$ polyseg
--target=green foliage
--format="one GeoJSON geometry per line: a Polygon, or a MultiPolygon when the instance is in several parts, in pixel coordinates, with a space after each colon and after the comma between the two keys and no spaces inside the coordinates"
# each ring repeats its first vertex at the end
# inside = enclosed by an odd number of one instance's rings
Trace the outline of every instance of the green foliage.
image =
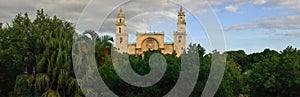
{"type": "MultiPolygon", "coordinates": [[[[12,22],[12,25],[9,25],[1,31],[1,51],[0,55],[1,59],[1,67],[3,66],[9,70],[13,70],[15,72],[14,75],[8,75],[14,79],[7,80],[15,83],[15,87],[13,94],[18,95],[29,96],[47,96],[47,97],[51,95],[56,96],[60,95],[63,96],[68,96],[81,95],[80,92],[72,93],[70,88],[76,88],[75,83],[71,80],[75,78],[73,71],[71,56],[72,45],[73,35],[75,32],[74,28],[72,24],[66,21],[57,18],[56,16],[52,17],[47,16],[42,9],[37,11],[37,14],[35,20],[30,20],[26,12],[24,15],[18,14],[12,22]],[[21,80],[28,80],[27,87],[23,87],[24,81],[21,80]],[[25,70],[25,66],[28,73],[27,75],[23,75],[21,72],[25,70]],[[19,91],[21,90],[27,90],[26,93],[19,91]],[[22,74],[19,77],[14,77],[18,74],[22,74]],[[67,84],[72,81],[72,86],[67,84]]],[[[1,95],[6,93],[0,93],[1,95]]],[[[11,91],[11,89],[6,89],[11,91]]]]}
{"type": "Polygon", "coordinates": [[[104,65],[102,64],[107,64],[105,63],[111,61],[109,57],[109,56],[111,52],[111,48],[113,48],[112,42],[114,41],[113,38],[107,35],[103,35],[105,36],[97,37],[96,36],[95,52],[95,56],[97,60],[97,64],[99,64],[99,66],[104,65]]]}
{"type": "Polygon", "coordinates": [[[3,23],[0,22],[0,29],[2,29],[3,23]]]}
{"type": "Polygon", "coordinates": [[[17,96],[26,95],[27,91],[27,88],[29,85],[28,81],[27,81],[31,76],[20,75],[16,77],[16,83],[14,87],[15,87],[14,92],[18,95],[14,95],[17,96]]]}
{"type": "Polygon", "coordinates": [[[61,97],[58,91],[56,90],[48,89],[48,90],[44,92],[41,96],[42,97],[61,97]]]}
{"type": "MultiPolygon", "coordinates": [[[[176,56],[177,55],[165,55],[166,59],[167,64],[168,62],[167,68],[167,72],[166,70],[165,74],[161,80],[153,86],[148,87],[144,88],[132,86],[122,80],[117,74],[114,70],[112,63],[99,67],[99,71],[102,76],[101,76],[109,88],[115,93],[120,96],[125,96],[146,97],[157,97],[162,96],[168,92],[175,84],[178,78],[179,74],[180,66],[180,62],[176,56]]],[[[147,51],[145,52],[143,57],[140,55],[131,55],[129,56],[131,65],[134,71],[139,74],[142,75],[148,74],[150,72],[150,68],[148,64],[148,61],[151,55],[155,53],[160,53],[161,55],[161,51],[157,50],[152,50],[154,51],[147,51]]],[[[117,58],[121,60],[117,60],[123,62],[122,58],[117,58]]],[[[119,54],[121,55],[116,55],[119,56],[124,56],[124,54],[119,54]]]]}
{"type": "Polygon", "coordinates": [[[27,15],[23,17],[20,16],[20,13],[13,22],[18,21],[19,21],[19,24],[23,24],[22,26],[18,25],[14,27],[1,28],[0,31],[0,65],[1,71],[0,76],[0,83],[4,83],[0,85],[1,89],[0,90],[0,96],[8,96],[8,93],[13,90],[14,83],[16,79],[16,76],[21,73],[25,70],[24,67],[26,63],[28,65],[26,66],[31,66],[30,62],[34,63],[32,58],[28,56],[31,56],[33,52],[29,51],[28,52],[25,50],[29,50],[30,46],[29,43],[31,43],[30,39],[26,37],[22,37],[31,34],[27,32],[31,29],[24,29],[32,24],[28,23],[29,19],[27,15]]]}
{"type": "Polygon", "coordinates": [[[300,89],[300,85],[299,81],[300,77],[300,59],[299,50],[298,52],[296,48],[288,47],[279,54],[274,55],[266,57],[265,59],[259,62],[255,63],[252,70],[251,71],[247,80],[249,83],[250,88],[251,86],[251,95],[256,96],[280,97],[296,97],[300,96],[299,89],[300,89]]]}
{"type": "Polygon", "coordinates": [[[258,62],[262,61],[267,58],[274,56],[277,56],[279,53],[276,51],[268,49],[265,49],[263,52],[259,53],[255,53],[248,55],[245,57],[241,59],[237,63],[241,65],[242,67],[243,72],[247,72],[245,71],[250,70],[252,69],[252,65],[258,62]]]}

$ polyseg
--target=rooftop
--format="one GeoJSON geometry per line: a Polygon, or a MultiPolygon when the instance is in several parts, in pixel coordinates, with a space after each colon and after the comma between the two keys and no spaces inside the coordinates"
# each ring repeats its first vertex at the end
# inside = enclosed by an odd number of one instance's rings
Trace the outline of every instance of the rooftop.
{"type": "Polygon", "coordinates": [[[136,35],[163,35],[165,33],[163,32],[136,32],[136,35]]]}

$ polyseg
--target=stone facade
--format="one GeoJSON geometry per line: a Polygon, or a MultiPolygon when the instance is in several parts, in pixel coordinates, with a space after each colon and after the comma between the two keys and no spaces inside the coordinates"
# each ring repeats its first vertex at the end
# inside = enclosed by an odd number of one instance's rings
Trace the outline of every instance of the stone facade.
{"type": "Polygon", "coordinates": [[[116,39],[115,44],[118,51],[118,52],[122,53],[135,54],[144,54],[142,53],[148,50],[161,50],[163,54],[171,54],[175,51],[179,57],[186,49],[186,29],[185,14],[181,7],[178,13],[177,31],[175,32],[174,33],[174,42],[172,43],[166,43],[164,40],[164,32],[156,33],[158,32],[151,32],[142,34],[138,33],[136,35],[136,43],[132,44],[128,44],[128,34],[126,31],[125,16],[122,10],[121,8],[116,23],[116,39]]]}

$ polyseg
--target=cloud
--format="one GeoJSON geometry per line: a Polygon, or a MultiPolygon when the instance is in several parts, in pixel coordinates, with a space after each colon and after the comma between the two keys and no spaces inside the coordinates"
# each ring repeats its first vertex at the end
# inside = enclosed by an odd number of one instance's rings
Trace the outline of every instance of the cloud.
{"type": "MultiPolygon", "coordinates": [[[[31,0],[26,1],[12,0],[6,1],[2,0],[0,2],[0,22],[5,23],[9,23],[14,18],[16,14],[28,12],[31,19],[34,19],[35,17],[36,10],[43,8],[48,15],[52,16],[56,15],[61,18],[65,19],[75,24],[82,13],[83,9],[85,8],[89,1],[90,0],[31,0]]],[[[175,19],[176,22],[178,8],[180,7],[177,5],[171,3],[173,2],[167,2],[167,0],[163,0],[160,2],[154,2],[150,0],[138,0],[134,2],[130,2],[120,6],[122,7],[128,20],[131,19],[128,23],[132,26],[127,27],[130,32],[135,32],[134,29],[139,30],[137,31],[147,30],[148,28],[147,24],[143,23],[139,20],[149,21],[154,19],[153,15],[147,14],[150,16],[136,17],[136,15],[142,14],[155,11],[163,10],[162,14],[165,15],[160,17],[162,17],[175,19]]],[[[105,21],[101,28],[105,32],[110,32],[114,33],[115,26],[115,21],[119,8],[117,8],[106,18],[99,18],[98,15],[106,15],[105,11],[108,6],[110,1],[106,2],[101,1],[96,4],[91,4],[91,6],[97,6],[87,11],[89,12],[85,15],[89,18],[81,18],[81,21],[84,21],[83,24],[87,31],[90,28],[98,28],[100,21],[105,21]]],[[[98,29],[91,29],[94,30],[100,30],[98,29]]],[[[154,21],[160,21],[159,19],[154,21]]],[[[158,16],[154,18],[159,18],[158,16]]],[[[160,19],[163,20],[163,18],[160,19]]]]}
{"type": "MultiPolygon", "coordinates": [[[[229,0],[233,2],[238,2],[239,6],[241,6],[248,3],[258,6],[261,6],[268,9],[275,10],[283,10],[281,9],[289,10],[295,13],[297,15],[292,15],[286,14],[281,17],[276,18],[272,17],[256,19],[244,24],[234,25],[225,29],[225,31],[241,30],[258,29],[300,29],[300,1],[298,0],[252,0],[247,2],[242,0],[240,0],[240,2],[233,0],[229,0]]],[[[226,7],[228,11],[234,11],[234,8],[231,8],[231,5],[226,7]]]]}
{"type": "MultiPolygon", "coordinates": [[[[65,19],[74,23],[75,24],[81,14],[83,10],[86,6],[90,0],[24,0],[0,0],[0,22],[4,23],[9,22],[14,18],[17,13],[23,12],[28,12],[32,19],[34,19],[36,10],[43,8],[47,14],[51,16],[56,15],[61,18],[65,19]]],[[[154,2],[151,0],[137,0],[133,2],[129,2],[119,7],[122,7],[126,16],[127,22],[128,32],[134,33],[139,31],[141,32],[149,30],[151,22],[157,22],[166,26],[168,26],[163,28],[168,28],[176,26],[177,13],[180,6],[169,0],[161,0],[154,2]],[[168,23],[171,25],[164,25],[168,23]],[[146,14],[151,13],[153,14],[146,14]]],[[[272,6],[272,8],[287,9],[293,10],[300,13],[300,1],[298,0],[234,0],[208,0],[213,9],[226,4],[230,4],[225,6],[224,10],[231,12],[237,12],[239,8],[246,4],[253,4],[259,6],[272,6]]],[[[98,30],[101,32],[105,32],[114,33],[115,29],[115,23],[116,15],[118,14],[119,8],[117,8],[109,14],[108,14],[107,18],[99,18],[98,15],[106,15],[105,11],[101,9],[106,9],[109,5],[109,1],[105,2],[101,1],[101,3],[93,4],[95,7],[88,11],[87,16],[88,18],[82,18],[81,21],[84,21],[84,27],[87,31],[90,28],[101,28],[99,29],[91,29],[94,30],[98,30]],[[105,20],[101,27],[99,27],[99,22],[105,20]]],[[[228,31],[231,30],[256,29],[259,28],[274,29],[300,29],[300,23],[297,22],[300,18],[299,14],[294,16],[287,16],[280,18],[273,18],[257,19],[245,24],[235,25],[224,29],[228,31]]],[[[183,4],[181,3],[188,4],[183,6],[183,7],[187,6],[191,9],[185,9],[187,14],[190,12],[198,14],[205,14],[209,10],[204,6],[208,3],[203,0],[183,0],[176,3],[183,4]]],[[[156,30],[154,26],[151,29],[156,30]]],[[[153,26],[157,24],[152,23],[153,26]]]]}
{"type": "Polygon", "coordinates": [[[289,36],[296,37],[300,37],[300,32],[286,32],[288,33],[283,33],[280,35],[289,36]]]}
{"type": "MultiPolygon", "coordinates": [[[[129,2],[125,4],[120,6],[123,10],[124,13],[126,17],[127,25],[127,32],[132,33],[149,31],[151,25],[152,30],[157,31],[176,31],[177,13],[179,11],[180,5],[177,4],[172,1],[168,0],[161,0],[157,1],[147,0],[137,0],[133,2],[129,2]],[[154,27],[156,26],[155,25],[161,25],[159,26],[154,27]]],[[[202,14],[206,13],[208,9],[203,6],[207,4],[207,2],[201,2],[205,0],[202,0],[198,1],[190,0],[184,0],[183,2],[187,5],[182,5],[186,13],[186,16],[188,16],[189,12],[195,13],[202,14]],[[189,6],[189,9],[185,9],[185,6],[189,6]]],[[[119,8],[115,8],[113,12],[109,14],[100,28],[101,29],[95,29],[100,31],[97,32],[102,32],[115,33],[115,24],[117,15],[119,11],[119,8]]],[[[98,15],[103,15],[104,13],[101,14],[101,10],[98,14],[88,13],[89,18],[82,19],[82,21],[84,21],[86,28],[90,27],[94,28],[98,28],[96,27],[101,19],[96,19],[92,20],[92,18],[95,18],[100,16],[98,15]]],[[[209,2],[211,6],[218,6],[223,4],[223,2],[218,0],[212,0],[209,2]]],[[[95,12],[97,12],[99,8],[102,5],[99,5],[99,7],[95,7],[95,12]]],[[[181,4],[180,1],[179,4],[181,4]]]]}
{"type": "Polygon", "coordinates": [[[268,2],[270,0],[252,0],[252,3],[256,5],[262,5],[268,2]]]}
{"type": "Polygon", "coordinates": [[[299,13],[300,11],[300,0],[224,0],[223,4],[228,3],[230,4],[234,4],[240,6],[247,4],[252,4],[258,6],[268,7],[268,8],[277,10],[278,9],[290,9],[295,11],[299,13]]]}
{"type": "Polygon", "coordinates": [[[298,0],[252,0],[252,2],[251,3],[255,5],[259,5],[273,7],[273,9],[290,9],[295,11],[299,13],[300,11],[300,1],[298,0]]]}
{"type": "Polygon", "coordinates": [[[43,8],[46,12],[47,14],[52,16],[55,15],[59,16],[59,17],[67,19],[73,21],[71,22],[75,22],[82,10],[88,2],[88,0],[20,0],[0,0],[0,22],[7,23],[8,23],[14,18],[17,13],[23,13],[28,12],[30,16],[30,17],[32,20],[35,16],[36,10],[42,9],[43,8]]]}
{"type": "Polygon", "coordinates": [[[300,16],[298,15],[294,15],[296,16],[287,16],[280,18],[270,18],[260,19],[254,20],[249,23],[246,24],[234,25],[228,28],[225,28],[225,31],[239,30],[256,29],[260,29],[258,28],[265,29],[300,29],[300,16]]]}
{"type": "MultiPolygon", "coordinates": [[[[179,9],[179,6],[170,2],[165,1],[167,0],[163,0],[159,2],[154,2],[150,0],[138,0],[140,1],[130,2],[120,6],[122,8],[126,18],[127,32],[130,33],[143,32],[143,33],[150,30],[151,27],[153,31],[157,29],[155,29],[155,25],[161,25],[159,24],[167,23],[171,25],[176,25],[177,17],[177,13],[179,9]],[[152,25],[152,27],[149,26],[152,25]]],[[[102,25],[102,26],[99,30],[99,32],[106,32],[115,33],[115,24],[117,15],[119,12],[119,8],[117,8],[104,20],[106,20],[102,25]]],[[[90,23],[93,24],[95,23],[90,23]]],[[[168,25],[163,25],[166,26],[168,25]]]]}
{"type": "MultiPolygon", "coordinates": [[[[28,12],[31,19],[34,19],[35,17],[36,10],[43,8],[47,14],[51,16],[56,15],[61,18],[65,19],[75,24],[76,24],[78,19],[82,13],[83,9],[86,7],[90,0],[29,0],[25,1],[13,0],[0,0],[0,22],[4,23],[9,22],[14,18],[17,13],[23,12],[28,12]]],[[[126,16],[128,20],[130,19],[128,26],[128,32],[145,31],[149,29],[149,24],[146,23],[149,21],[153,21],[154,18],[160,18],[160,20],[155,20],[158,21],[170,22],[176,25],[177,13],[180,5],[178,5],[172,1],[168,0],[161,0],[157,1],[147,0],[136,0],[133,2],[128,2],[123,5],[119,6],[122,7],[126,16]],[[148,14],[148,16],[138,17],[134,17],[141,14],[147,13],[156,12],[161,13],[159,17],[153,16],[152,14],[148,14]],[[170,20],[174,19],[175,23],[170,20]],[[142,19],[144,23],[140,21],[142,19]]],[[[114,33],[116,15],[118,14],[119,8],[115,7],[116,9],[109,14],[108,14],[107,18],[99,18],[100,15],[107,15],[105,12],[110,5],[110,1],[106,0],[107,2],[103,1],[99,1],[94,0],[90,6],[96,6],[87,11],[86,17],[79,19],[83,22],[83,27],[87,30],[100,30],[98,29],[90,29],[92,28],[101,28],[101,31],[106,32],[114,33]],[[99,27],[101,21],[106,21],[99,27]]],[[[189,12],[200,14],[204,14],[209,10],[204,6],[208,3],[213,7],[222,5],[225,2],[237,2],[240,0],[230,0],[226,1],[216,0],[210,0],[209,2],[205,2],[205,0],[201,0],[197,1],[193,0],[184,0],[176,3],[181,4],[187,4],[182,7],[188,6],[191,9],[185,9],[187,14],[189,12]]]]}
{"type": "Polygon", "coordinates": [[[227,6],[223,9],[230,12],[236,12],[238,8],[237,7],[237,6],[230,5],[228,6],[227,6]]]}

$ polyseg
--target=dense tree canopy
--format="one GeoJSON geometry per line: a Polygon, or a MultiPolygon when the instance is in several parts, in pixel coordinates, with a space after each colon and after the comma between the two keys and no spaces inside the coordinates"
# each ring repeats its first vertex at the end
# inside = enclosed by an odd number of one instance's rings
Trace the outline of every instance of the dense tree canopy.
{"type": "MultiPolygon", "coordinates": [[[[63,20],[59,19],[55,16],[54,17],[50,17],[45,14],[43,10],[38,10],[35,20],[30,20],[26,12],[24,15],[18,14],[12,22],[12,24],[7,26],[1,34],[1,45],[1,50],[5,51],[0,55],[1,59],[1,66],[7,65],[6,70],[11,70],[12,73],[8,72],[4,74],[13,74],[7,76],[16,78],[15,82],[11,77],[11,81],[6,83],[16,83],[14,84],[7,84],[9,85],[7,90],[12,90],[14,87],[14,92],[11,92],[11,96],[44,96],[59,95],[63,96],[80,95],[72,92],[76,91],[74,90],[80,91],[79,88],[74,88],[77,86],[76,79],[73,74],[72,70],[72,64],[70,55],[71,51],[72,38],[74,33],[74,28],[72,24],[63,20]],[[15,76],[20,73],[22,75],[15,76]]],[[[6,95],[8,93],[0,93],[6,95]]]]}
{"type": "Polygon", "coordinates": [[[252,91],[251,90],[251,95],[258,96],[263,96],[284,97],[296,97],[300,96],[299,89],[300,91],[300,57],[299,52],[296,48],[288,47],[279,54],[277,53],[268,53],[274,55],[270,55],[261,61],[258,62],[254,64],[253,68],[249,72],[249,76],[247,80],[248,81],[252,91]]]}

